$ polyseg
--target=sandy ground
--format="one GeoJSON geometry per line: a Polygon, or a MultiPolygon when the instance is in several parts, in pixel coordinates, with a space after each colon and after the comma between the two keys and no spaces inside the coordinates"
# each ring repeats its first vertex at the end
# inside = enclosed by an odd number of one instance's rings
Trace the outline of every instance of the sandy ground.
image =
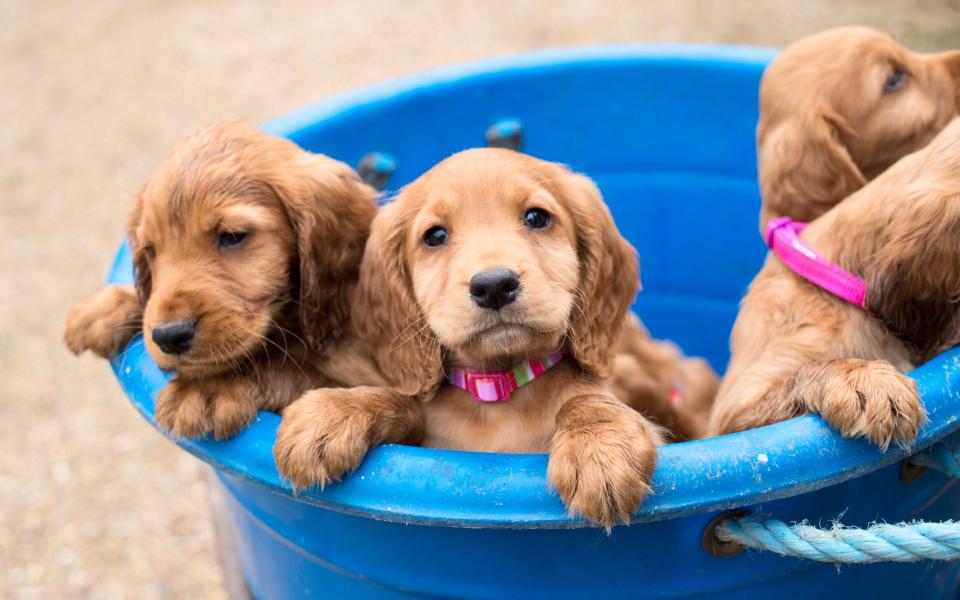
{"type": "Polygon", "coordinates": [[[785,2],[717,1],[713,2],[463,1],[397,3],[398,11],[382,8],[392,3],[357,0],[347,3],[308,1],[227,3],[173,0],[133,2],[0,0],[5,25],[0,36],[0,298],[0,597],[216,598],[224,595],[198,463],[150,429],[126,402],[105,363],[89,357],[75,359],[61,345],[62,325],[69,306],[99,285],[124,226],[130,196],[169,147],[182,135],[213,121],[243,117],[257,123],[328,95],[387,78],[445,64],[554,46],[629,41],[692,41],[780,45],[827,26],[859,22],[887,28],[918,49],[960,47],[960,3],[955,1],[785,2]]]}

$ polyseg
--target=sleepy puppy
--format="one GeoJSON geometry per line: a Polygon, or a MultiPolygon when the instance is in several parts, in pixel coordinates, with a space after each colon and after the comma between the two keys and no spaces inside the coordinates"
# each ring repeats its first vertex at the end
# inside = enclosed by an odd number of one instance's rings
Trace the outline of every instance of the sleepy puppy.
{"type": "Polygon", "coordinates": [[[357,466],[371,445],[397,439],[383,434],[384,428],[406,419],[411,401],[424,400],[425,446],[492,452],[550,452],[548,478],[570,510],[607,527],[628,520],[648,491],[656,459],[657,430],[646,419],[607,392],[603,378],[608,374],[615,340],[639,284],[634,250],[619,234],[593,182],[560,166],[504,149],[476,149],[447,158],[403,190],[375,219],[363,262],[354,315],[357,332],[376,349],[379,367],[393,383],[392,389],[313,390],[285,410],[275,452],[280,472],[298,487],[334,481],[357,466]]]}
{"type": "Polygon", "coordinates": [[[259,408],[278,410],[309,388],[347,383],[336,373],[347,372],[362,382],[382,381],[371,362],[364,361],[361,347],[344,334],[349,324],[348,292],[356,282],[365,241],[376,209],[374,190],[363,184],[348,166],[327,157],[303,151],[294,144],[234,122],[210,127],[183,139],[156,170],[136,198],[127,236],[134,256],[136,286],[111,286],[99,291],[70,311],[65,338],[74,354],[88,349],[105,357],[117,352],[141,329],[149,352],[162,369],[176,372],[176,377],[162,390],[155,404],[158,424],[183,437],[213,433],[216,438],[231,437],[251,421],[259,408]]]}
{"type": "Polygon", "coordinates": [[[758,168],[763,201],[761,231],[770,219],[785,215],[802,222],[810,222],[889,167],[901,157],[926,145],[958,112],[960,93],[960,51],[935,54],[917,54],[896,43],[888,34],[863,27],[841,27],[806,37],[785,49],[768,67],[761,82],[758,138],[758,168]]]}
{"type": "Polygon", "coordinates": [[[845,436],[863,436],[885,448],[890,442],[909,446],[926,417],[913,381],[902,374],[960,341],[960,132],[960,120],[955,120],[925,148],[907,157],[808,226],[799,238],[821,256],[862,279],[866,285],[864,308],[840,299],[788,270],[772,252],[744,298],[732,335],[732,357],[711,417],[708,433],[715,435],[761,426],[805,413],[819,413],[845,436]]]}

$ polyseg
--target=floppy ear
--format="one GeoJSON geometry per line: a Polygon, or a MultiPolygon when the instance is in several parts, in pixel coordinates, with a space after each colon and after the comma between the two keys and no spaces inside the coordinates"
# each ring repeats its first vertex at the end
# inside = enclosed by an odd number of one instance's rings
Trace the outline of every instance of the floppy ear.
{"type": "Polygon", "coordinates": [[[580,262],[579,306],[572,311],[568,336],[571,354],[587,372],[602,377],[608,374],[615,344],[626,314],[640,287],[636,251],[620,234],[595,184],[589,178],[566,171],[556,182],[560,187],[560,194],[570,208],[577,227],[578,251],[580,262]]]}
{"type": "Polygon", "coordinates": [[[321,353],[330,342],[340,337],[348,326],[350,289],[357,280],[364,247],[376,209],[376,192],[361,181],[351,167],[325,156],[304,152],[292,164],[289,172],[280,174],[274,188],[295,231],[298,257],[299,319],[304,338],[313,350],[321,353]]]}
{"type": "Polygon", "coordinates": [[[935,54],[931,57],[933,60],[941,62],[954,79],[957,98],[960,102],[960,50],[954,50],[935,54]]]}
{"type": "Polygon", "coordinates": [[[762,119],[758,128],[758,169],[762,196],[761,229],[763,233],[769,220],[781,216],[789,216],[797,221],[809,222],[825,212],[850,194],[866,184],[866,179],[854,162],[842,141],[842,135],[855,135],[842,116],[820,107],[808,115],[791,116],[785,121],[772,126],[762,119]]]}
{"type": "Polygon", "coordinates": [[[133,209],[128,222],[127,235],[127,242],[131,250],[134,275],[135,287],[141,306],[145,306],[150,295],[152,286],[152,279],[149,260],[145,250],[142,246],[138,236],[138,231],[142,216],[143,188],[135,196],[133,209]]]}
{"type": "Polygon", "coordinates": [[[437,387],[443,379],[442,348],[427,326],[416,300],[406,264],[404,246],[412,212],[397,200],[382,209],[374,220],[370,237],[367,242],[353,305],[353,325],[359,337],[374,349],[379,367],[397,390],[404,394],[425,396],[437,387]]]}
{"type": "Polygon", "coordinates": [[[960,201],[960,197],[938,199],[908,212],[889,224],[891,234],[868,263],[866,308],[891,332],[908,346],[918,364],[960,341],[960,213],[954,208],[960,201]]]}

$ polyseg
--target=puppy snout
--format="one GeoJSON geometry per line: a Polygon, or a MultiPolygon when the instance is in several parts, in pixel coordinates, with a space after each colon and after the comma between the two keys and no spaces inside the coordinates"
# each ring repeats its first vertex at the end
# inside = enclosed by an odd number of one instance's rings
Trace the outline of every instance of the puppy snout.
{"type": "Polygon", "coordinates": [[[510,269],[499,268],[475,274],[471,279],[469,288],[472,299],[479,307],[497,310],[515,301],[520,283],[519,275],[510,269]]]}
{"type": "Polygon", "coordinates": [[[196,321],[178,321],[155,326],[152,331],[151,337],[154,342],[164,353],[174,355],[179,355],[188,351],[192,345],[196,330],[196,321]]]}

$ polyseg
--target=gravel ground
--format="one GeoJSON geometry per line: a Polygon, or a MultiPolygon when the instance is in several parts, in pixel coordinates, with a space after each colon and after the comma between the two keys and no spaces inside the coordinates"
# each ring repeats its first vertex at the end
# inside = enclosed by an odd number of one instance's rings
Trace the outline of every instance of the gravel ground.
{"type": "Polygon", "coordinates": [[[165,152],[182,135],[216,120],[238,118],[259,122],[328,95],[387,78],[445,64],[554,46],[629,41],[691,41],[780,45],[827,26],[859,22],[887,28],[918,49],[960,47],[960,3],[954,1],[812,2],[739,0],[691,2],[497,1],[405,1],[400,11],[384,11],[385,1],[198,2],[185,0],[126,2],[0,0],[6,26],[0,40],[0,185],[0,458],[0,598],[76,598],[224,597],[223,577],[216,562],[200,465],[152,431],[125,401],[105,362],[70,356],[60,341],[67,308],[99,285],[124,226],[130,196],[165,152]]]}

